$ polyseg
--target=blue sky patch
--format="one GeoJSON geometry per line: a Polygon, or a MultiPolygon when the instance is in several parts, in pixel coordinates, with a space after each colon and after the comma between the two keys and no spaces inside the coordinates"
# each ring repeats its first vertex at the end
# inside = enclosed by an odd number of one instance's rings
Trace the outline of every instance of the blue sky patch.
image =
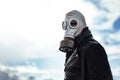
{"type": "Polygon", "coordinates": [[[115,32],[116,31],[120,30],[120,17],[116,20],[115,21],[113,24],[113,28],[115,32]]]}

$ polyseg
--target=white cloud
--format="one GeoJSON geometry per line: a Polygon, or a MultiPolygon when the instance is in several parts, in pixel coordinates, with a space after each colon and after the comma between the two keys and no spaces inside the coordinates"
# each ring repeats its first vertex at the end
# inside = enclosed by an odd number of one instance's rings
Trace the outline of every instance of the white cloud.
{"type": "Polygon", "coordinates": [[[113,24],[116,19],[120,16],[120,12],[119,14],[120,10],[119,8],[118,8],[120,4],[119,1],[120,0],[111,1],[113,0],[98,0],[101,2],[98,3],[99,5],[100,6],[107,9],[108,11],[107,13],[104,9],[100,9],[96,8],[97,10],[97,17],[95,14],[94,22],[97,22],[95,21],[101,22],[97,20],[100,20],[101,18],[105,18],[108,20],[106,22],[102,22],[102,23],[97,25],[96,23],[93,28],[93,29],[102,30],[107,30],[105,29],[110,30],[114,29],[113,28],[112,24],[113,24]]]}
{"type": "Polygon", "coordinates": [[[119,53],[115,55],[113,54],[114,55],[110,55],[109,59],[112,60],[116,59],[120,59],[120,57],[119,53]]]}
{"type": "Polygon", "coordinates": [[[3,0],[5,1],[0,1],[0,23],[1,21],[0,28],[0,48],[1,46],[0,53],[0,59],[3,63],[7,61],[16,62],[20,60],[24,60],[30,58],[42,57],[57,56],[57,53],[61,53],[58,50],[60,42],[63,38],[64,33],[61,27],[61,24],[64,18],[65,14],[69,11],[73,9],[77,9],[81,11],[85,15],[88,20],[87,20],[91,25],[91,21],[90,19],[96,14],[98,13],[93,10],[96,8],[92,6],[92,4],[77,0],[71,1],[67,0],[65,1],[61,1],[51,0],[53,1],[46,0],[42,1],[36,0],[35,1],[25,0],[18,1],[14,0],[8,1],[10,0],[3,0]],[[91,6],[90,8],[89,6],[89,14],[87,9],[88,7],[88,5],[91,6]],[[73,7],[73,3],[75,4],[73,7]],[[88,4],[87,5],[83,5],[86,4],[88,4]],[[93,11],[95,12],[93,13],[92,13],[93,11]]]}
{"type": "Polygon", "coordinates": [[[114,77],[115,76],[120,76],[120,66],[116,68],[113,70],[114,77]]]}
{"type": "MultiPolygon", "coordinates": [[[[15,42],[12,42],[8,44],[4,43],[6,44],[2,43],[0,45],[0,61],[3,63],[17,63],[17,62],[31,59],[36,58],[42,58],[49,57],[47,58],[51,57],[60,56],[61,53],[60,52],[58,49],[59,47],[59,45],[54,44],[50,44],[47,46],[40,46],[40,44],[38,45],[39,44],[35,44],[31,42],[24,40],[20,40],[20,39],[15,42]]],[[[61,56],[62,58],[62,55],[61,56]]]]}
{"type": "Polygon", "coordinates": [[[110,38],[114,40],[119,42],[120,41],[120,37],[119,33],[120,35],[120,30],[114,33],[109,35],[110,38]]]}
{"type": "Polygon", "coordinates": [[[110,45],[112,46],[108,45],[104,45],[105,48],[107,53],[110,55],[114,54],[118,54],[119,52],[120,45],[110,45]]]}
{"type": "Polygon", "coordinates": [[[20,79],[28,80],[27,79],[28,77],[32,75],[33,76],[38,80],[40,79],[41,80],[52,78],[53,79],[59,80],[63,78],[63,75],[60,74],[63,74],[63,71],[54,69],[55,70],[48,69],[46,70],[40,69],[34,66],[23,66],[9,67],[2,65],[0,65],[0,69],[3,71],[6,71],[6,69],[9,74],[17,75],[19,78],[20,79]]]}
{"type": "Polygon", "coordinates": [[[102,6],[103,4],[105,8],[106,6],[107,10],[108,8],[110,12],[116,14],[118,14],[119,16],[120,12],[119,14],[120,10],[119,8],[118,8],[120,4],[119,1],[120,0],[111,1],[113,0],[101,0],[102,5],[101,3],[102,6]]]}

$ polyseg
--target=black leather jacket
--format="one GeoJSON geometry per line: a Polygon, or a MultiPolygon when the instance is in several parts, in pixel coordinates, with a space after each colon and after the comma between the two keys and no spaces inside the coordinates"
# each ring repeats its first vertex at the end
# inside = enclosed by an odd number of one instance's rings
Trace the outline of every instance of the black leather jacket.
{"type": "Polygon", "coordinates": [[[65,76],[64,80],[113,80],[112,75],[109,64],[106,53],[104,49],[97,41],[93,39],[92,35],[88,28],[85,28],[81,34],[76,37],[75,36],[75,41],[76,47],[73,53],[66,53],[66,58],[65,67],[64,72],[65,70],[65,76]]]}

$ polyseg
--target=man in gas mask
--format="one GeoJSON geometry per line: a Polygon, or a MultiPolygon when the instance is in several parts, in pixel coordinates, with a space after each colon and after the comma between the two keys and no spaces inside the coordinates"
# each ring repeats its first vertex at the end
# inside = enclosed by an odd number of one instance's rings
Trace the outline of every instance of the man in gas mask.
{"type": "Polygon", "coordinates": [[[95,40],[94,40],[92,35],[90,31],[86,25],[86,22],[84,17],[83,14],[76,10],[72,10],[74,11],[71,11],[66,14],[65,21],[63,21],[62,26],[65,31],[64,40],[61,41],[59,50],[66,53],[65,70],[64,68],[65,73],[65,77],[64,80],[113,80],[112,75],[109,64],[106,53],[103,47],[95,40]]]}

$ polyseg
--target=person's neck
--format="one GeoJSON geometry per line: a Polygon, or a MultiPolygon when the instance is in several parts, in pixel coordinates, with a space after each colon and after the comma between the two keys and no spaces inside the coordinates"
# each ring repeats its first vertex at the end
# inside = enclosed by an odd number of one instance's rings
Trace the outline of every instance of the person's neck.
{"type": "Polygon", "coordinates": [[[83,29],[87,28],[85,27],[87,26],[83,27],[82,27],[77,30],[75,34],[75,37],[82,33],[83,29]]]}

